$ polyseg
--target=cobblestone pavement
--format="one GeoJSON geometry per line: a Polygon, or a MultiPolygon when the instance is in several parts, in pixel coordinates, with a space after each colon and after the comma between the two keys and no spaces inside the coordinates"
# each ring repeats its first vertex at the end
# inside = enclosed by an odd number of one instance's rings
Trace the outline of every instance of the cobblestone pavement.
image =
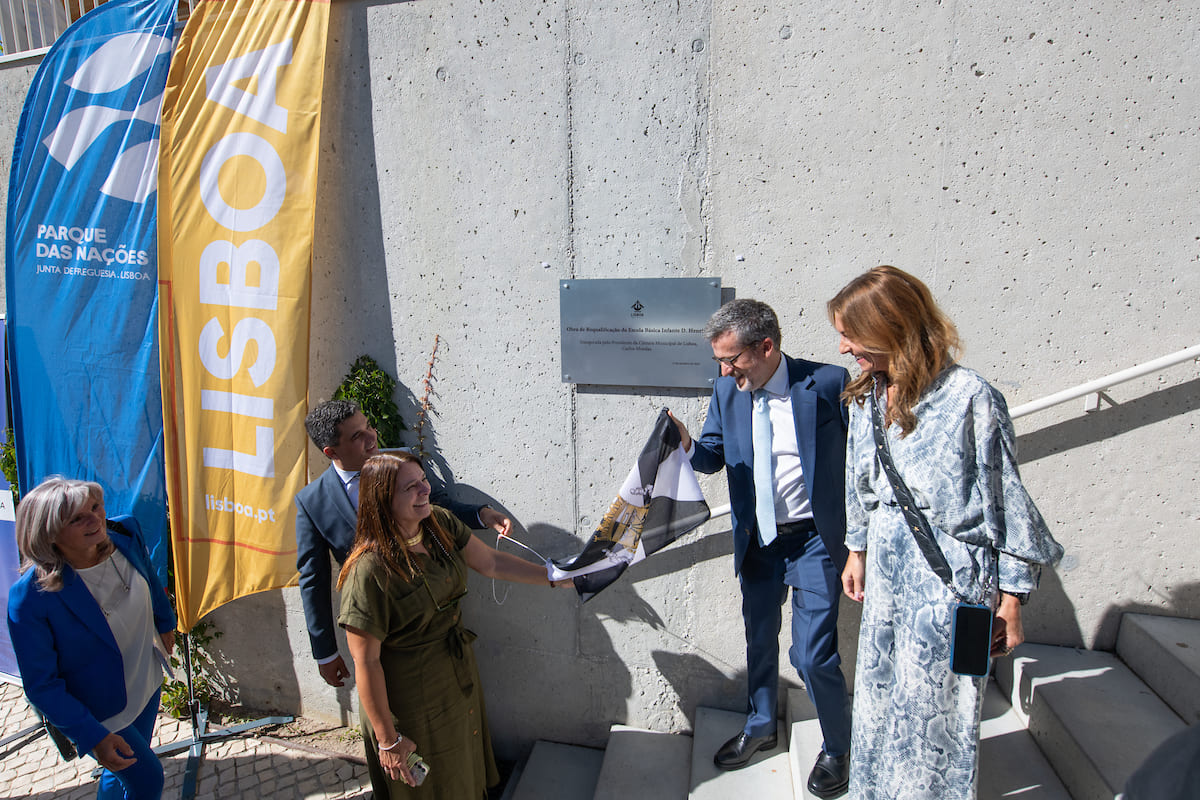
{"type": "MultiPolygon", "coordinates": [[[[369,800],[371,793],[366,767],[331,754],[290,747],[280,742],[247,734],[206,745],[195,796],[200,800],[226,800],[234,798],[317,800],[369,800]]],[[[0,749],[0,798],[36,798],[42,800],[81,800],[95,797],[97,784],[90,774],[97,763],[87,756],[66,763],[45,734],[9,743],[0,749]]],[[[18,685],[0,683],[0,739],[35,724],[36,718],[18,685]]],[[[191,723],[160,714],[155,733],[155,746],[191,739],[191,723]]],[[[180,798],[187,758],[187,750],[163,759],[166,779],[164,798],[180,798]]]]}

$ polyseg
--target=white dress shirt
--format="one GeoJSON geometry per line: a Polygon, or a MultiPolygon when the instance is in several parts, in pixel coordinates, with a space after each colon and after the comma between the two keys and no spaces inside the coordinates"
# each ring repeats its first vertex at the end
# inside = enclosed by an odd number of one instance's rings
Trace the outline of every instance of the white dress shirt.
{"type": "Polygon", "coordinates": [[[342,482],[343,486],[346,490],[353,506],[357,511],[358,505],[358,500],[359,478],[360,470],[351,471],[343,470],[335,464],[333,466],[342,482]]]}
{"type": "Polygon", "coordinates": [[[779,366],[763,387],[767,394],[772,433],[772,460],[775,494],[774,498],[776,521],[780,524],[812,518],[813,514],[800,459],[795,420],[789,389],[786,360],[781,357],[779,366]]]}

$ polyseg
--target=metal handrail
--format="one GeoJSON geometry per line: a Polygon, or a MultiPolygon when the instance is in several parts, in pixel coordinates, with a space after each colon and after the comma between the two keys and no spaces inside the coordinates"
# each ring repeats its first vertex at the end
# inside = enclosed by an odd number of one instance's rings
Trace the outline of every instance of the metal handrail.
{"type": "MultiPolygon", "coordinates": [[[[1200,359],[1200,344],[1185,349],[1103,377],[1016,407],[1010,410],[1010,417],[1014,419],[1044,410],[1051,407],[1079,398],[1097,394],[1111,387],[1158,371],[1186,361],[1200,359]]],[[[726,504],[710,510],[710,521],[731,514],[731,506],[726,504]]],[[[1098,408],[1098,402],[1090,405],[1086,410],[1091,411],[1098,408]]]]}
{"type": "MultiPolygon", "coordinates": [[[[1118,384],[1138,378],[1186,361],[1200,359],[1200,344],[1109,375],[1016,407],[1010,410],[1010,415],[1013,419],[1040,411],[1078,398],[1096,394],[1118,384]]],[[[1099,404],[1092,404],[1085,410],[1095,410],[1099,404]]]]}

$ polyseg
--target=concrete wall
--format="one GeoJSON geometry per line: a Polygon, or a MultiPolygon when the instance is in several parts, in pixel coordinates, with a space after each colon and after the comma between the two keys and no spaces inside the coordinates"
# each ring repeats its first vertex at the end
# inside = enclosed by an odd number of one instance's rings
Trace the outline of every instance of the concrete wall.
{"type": "MultiPolygon", "coordinates": [[[[315,263],[310,399],[326,400],[355,356],[365,352],[393,368],[405,386],[402,405],[410,421],[436,334],[440,336],[432,434],[439,454],[465,496],[485,498],[514,515],[523,541],[553,557],[577,551],[605,511],[659,408],[666,404],[698,431],[708,399],[702,392],[616,390],[564,385],[559,380],[557,282],[562,278],[716,276],[736,295],[767,299],[781,315],[786,351],[841,363],[822,305],[849,278],[878,263],[894,263],[924,278],[964,334],[965,362],[993,380],[1014,406],[1197,342],[1198,246],[1198,15],[1196,4],[1020,1],[995,8],[958,2],[753,4],[696,2],[340,2],[334,3],[327,71],[315,263]]],[[[740,707],[745,658],[728,529],[716,521],[629,573],[623,581],[581,608],[570,593],[474,580],[465,615],[474,630],[498,751],[515,756],[536,737],[598,745],[613,722],[684,731],[697,704],[740,707]]],[[[1024,477],[1068,555],[1027,608],[1027,635],[1037,641],[1111,648],[1123,609],[1200,617],[1197,549],[1200,377],[1191,364],[1114,389],[1100,412],[1085,416],[1077,402],[1017,422],[1024,477]]],[[[217,612],[221,655],[244,703],[345,720],[355,708],[352,692],[328,689],[316,679],[295,589],[240,600],[217,612]]],[[[1,141],[10,142],[28,66],[0,66],[1,141]]],[[[844,655],[852,663],[856,612],[846,607],[844,655]]],[[[703,483],[714,505],[726,501],[723,477],[703,483]]]]}

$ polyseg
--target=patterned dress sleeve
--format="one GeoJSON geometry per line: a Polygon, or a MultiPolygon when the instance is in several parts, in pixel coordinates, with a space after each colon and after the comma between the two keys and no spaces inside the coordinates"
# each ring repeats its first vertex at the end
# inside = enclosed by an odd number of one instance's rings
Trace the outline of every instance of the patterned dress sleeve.
{"type": "Polygon", "coordinates": [[[850,419],[845,467],[846,534],[845,543],[848,550],[858,552],[865,551],[867,547],[867,534],[869,514],[859,495],[858,461],[860,456],[857,451],[860,446],[857,435],[859,416],[864,409],[853,402],[850,407],[850,419]]]}
{"type": "Polygon", "coordinates": [[[1042,565],[1053,565],[1061,559],[1063,549],[1053,538],[1040,512],[1021,481],[1017,464],[1015,432],[1002,394],[985,383],[986,390],[977,395],[973,404],[975,433],[984,491],[984,514],[990,540],[999,554],[998,578],[1000,591],[1012,594],[1027,594],[1037,587],[1042,565]]]}

